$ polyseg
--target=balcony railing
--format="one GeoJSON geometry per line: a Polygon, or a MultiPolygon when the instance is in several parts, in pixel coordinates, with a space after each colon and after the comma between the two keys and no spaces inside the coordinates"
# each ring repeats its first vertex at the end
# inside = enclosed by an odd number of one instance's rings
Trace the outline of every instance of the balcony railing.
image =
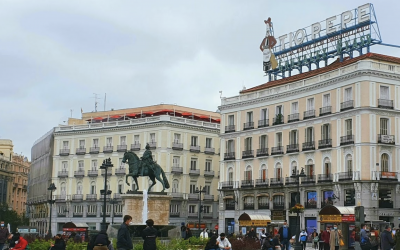
{"type": "Polygon", "coordinates": [[[58,177],[60,178],[64,178],[68,177],[68,172],[66,171],[58,171],[58,177]]]}
{"type": "Polygon", "coordinates": [[[170,217],[180,217],[180,212],[170,212],[170,217]]]}
{"type": "Polygon", "coordinates": [[[254,122],[246,122],[248,123],[244,123],[244,130],[254,129],[254,122]]]}
{"type": "Polygon", "coordinates": [[[204,172],[204,176],[214,177],[215,175],[215,174],[214,170],[205,170],[204,172]]]}
{"type": "Polygon", "coordinates": [[[379,208],[393,208],[393,201],[389,200],[379,200],[379,208]]]}
{"type": "Polygon", "coordinates": [[[83,199],[83,194],[75,194],[72,196],[72,200],[75,201],[82,201],[83,199]]]}
{"type": "Polygon", "coordinates": [[[270,186],[276,186],[283,185],[283,182],[284,178],[282,177],[278,178],[270,178],[270,186]]]}
{"type": "Polygon", "coordinates": [[[262,119],[264,120],[259,120],[258,123],[258,128],[268,127],[269,125],[269,119],[262,119]]]}
{"type": "Polygon", "coordinates": [[[269,180],[266,178],[262,178],[260,179],[256,179],[256,187],[265,187],[269,185],[269,180]]]}
{"type": "Polygon", "coordinates": [[[304,111],[304,116],[303,120],[314,118],[315,118],[315,110],[307,110],[309,111],[304,111]]]}
{"type": "Polygon", "coordinates": [[[87,194],[86,196],[86,200],[91,201],[96,201],[97,199],[97,194],[87,194]]]}
{"type": "Polygon", "coordinates": [[[380,179],[380,180],[391,181],[398,181],[398,173],[396,172],[387,172],[383,171],[379,173],[380,179]]]}
{"type": "Polygon", "coordinates": [[[173,199],[183,199],[183,193],[177,192],[172,192],[171,195],[173,199]]]}
{"type": "Polygon", "coordinates": [[[192,152],[199,153],[200,151],[200,146],[196,145],[191,145],[190,148],[190,152],[192,152]]]}
{"type": "Polygon", "coordinates": [[[97,217],[97,212],[87,212],[86,215],[88,217],[97,217]]]}
{"type": "Polygon", "coordinates": [[[316,209],[317,207],[317,202],[315,201],[313,202],[306,202],[305,207],[307,209],[316,209]]]}
{"type": "Polygon", "coordinates": [[[258,209],[269,209],[269,203],[267,202],[268,203],[260,202],[258,204],[258,209]]]}
{"type": "Polygon", "coordinates": [[[282,115],[279,117],[277,117],[273,118],[273,125],[285,124],[284,123],[284,116],[282,115]]]}
{"type": "Polygon", "coordinates": [[[172,149],[175,150],[183,150],[183,143],[173,142],[172,145],[172,149]]]}
{"type": "Polygon", "coordinates": [[[86,148],[77,148],[76,151],[76,155],[85,155],[86,153],[86,148]]]}
{"type": "Polygon", "coordinates": [[[251,158],[255,157],[254,156],[254,150],[245,150],[247,151],[242,151],[242,159],[251,158]]]}
{"type": "Polygon", "coordinates": [[[204,153],[207,154],[215,154],[215,148],[210,147],[206,147],[204,150],[204,153]]]}
{"type": "Polygon", "coordinates": [[[62,156],[68,156],[70,153],[70,149],[60,149],[60,151],[59,155],[62,156]]]}
{"type": "Polygon", "coordinates": [[[115,200],[122,200],[121,195],[120,193],[114,193],[114,195],[113,195],[115,200]]]}
{"type": "Polygon", "coordinates": [[[195,193],[189,193],[188,195],[188,199],[191,200],[198,200],[199,198],[199,194],[195,193]]]}
{"type": "Polygon", "coordinates": [[[332,182],[333,180],[333,174],[318,174],[318,183],[325,182],[332,182]]]}
{"type": "Polygon", "coordinates": [[[345,200],[344,202],[344,206],[355,206],[355,199],[354,198],[348,201],[345,200]]]}
{"type": "Polygon", "coordinates": [[[244,209],[249,209],[254,210],[254,203],[249,203],[245,202],[244,205],[244,209]]]}
{"type": "Polygon", "coordinates": [[[331,109],[332,110],[331,106],[326,106],[321,108],[320,109],[320,116],[322,116],[327,115],[332,113],[331,109]]]}
{"type": "Polygon", "coordinates": [[[278,209],[283,210],[285,208],[284,203],[275,203],[274,201],[273,205],[273,209],[278,209]]]}
{"type": "Polygon", "coordinates": [[[354,135],[348,135],[340,137],[340,144],[341,146],[344,145],[354,144],[354,135]]]}
{"type": "Polygon", "coordinates": [[[88,170],[88,174],[86,174],[90,177],[94,177],[98,176],[98,170],[88,170]]]}
{"type": "Polygon", "coordinates": [[[200,175],[200,169],[190,169],[189,171],[189,175],[200,175]]]}
{"type": "Polygon", "coordinates": [[[89,153],[92,154],[99,154],[100,148],[98,147],[90,147],[90,149],[89,153]]]}
{"type": "Polygon", "coordinates": [[[196,212],[188,212],[188,218],[198,218],[198,213],[196,212]]]}
{"type": "Polygon", "coordinates": [[[184,173],[183,172],[183,168],[178,166],[173,166],[171,170],[171,173],[180,174],[184,173]]]}
{"type": "Polygon", "coordinates": [[[299,113],[294,113],[296,114],[292,114],[288,115],[288,123],[293,122],[299,121],[299,113]]]}
{"type": "Polygon", "coordinates": [[[113,151],[113,146],[104,146],[103,149],[103,153],[112,153],[113,151]]]}
{"type": "Polygon", "coordinates": [[[242,180],[241,183],[241,188],[253,188],[254,186],[254,180],[242,180]]]}
{"type": "Polygon", "coordinates": [[[285,185],[297,185],[297,178],[287,177],[285,177],[285,185]]]}
{"type": "Polygon", "coordinates": [[[225,127],[225,133],[235,132],[235,125],[228,125],[226,126],[225,127]]]}
{"type": "Polygon", "coordinates": [[[349,101],[342,102],[341,105],[341,111],[350,110],[348,109],[353,109],[354,107],[354,102],[353,100],[349,100],[349,101]]]}
{"type": "Polygon", "coordinates": [[[225,210],[235,210],[235,203],[225,203],[225,210]]]}
{"type": "Polygon", "coordinates": [[[83,212],[73,212],[73,217],[83,217],[83,212]]]}
{"type": "Polygon", "coordinates": [[[221,182],[221,188],[224,189],[232,189],[234,185],[234,182],[232,181],[224,181],[226,182],[221,182]]]}
{"type": "Polygon", "coordinates": [[[395,136],[393,135],[386,135],[378,134],[378,143],[394,145],[395,143],[395,136]]]}
{"type": "Polygon", "coordinates": [[[151,141],[149,142],[148,142],[150,149],[156,149],[156,141],[151,141]]]}
{"type": "Polygon", "coordinates": [[[314,175],[308,175],[304,177],[301,177],[301,184],[315,184],[316,180],[316,176],[314,175]]]}
{"type": "Polygon", "coordinates": [[[81,177],[84,177],[85,173],[85,171],[83,170],[77,170],[79,171],[74,171],[74,177],[79,177],[77,178],[81,177]]]}
{"type": "Polygon", "coordinates": [[[319,149],[330,148],[332,147],[332,139],[322,139],[324,140],[319,140],[319,149]]]}
{"type": "Polygon", "coordinates": [[[315,142],[313,141],[309,141],[311,142],[306,142],[302,143],[302,151],[306,151],[315,150],[315,142]]]}
{"type": "Polygon", "coordinates": [[[56,202],[63,202],[67,200],[67,195],[63,194],[61,195],[54,195],[53,198],[56,202]]]}
{"type": "Polygon", "coordinates": [[[272,147],[271,150],[271,155],[279,155],[285,153],[283,152],[283,148],[282,146],[278,146],[276,147],[272,147]]]}
{"type": "Polygon", "coordinates": [[[394,107],[393,104],[393,100],[382,99],[378,99],[378,108],[391,109],[395,108],[394,107]]]}
{"type": "Polygon", "coordinates": [[[205,194],[203,200],[208,201],[214,201],[214,195],[205,194]]]}
{"type": "Polygon", "coordinates": [[[117,152],[126,152],[127,150],[127,145],[117,145],[117,152]]]}
{"type": "Polygon", "coordinates": [[[349,171],[345,172],[342,172],[338,173],[338,180],[340,181],[349,180],[353,180],[353,171],[349,171]]]}
{"type": "Polygon", "coordinates": [[[133,143],[135,144],[131,144],[131,151],[140,151],[141,147],[141,144],[139,143],[133,143]]]}
{"type": "Polygon", "coordinates": [[[235,160],[235,152],[227,152],[229,153],[224,153],[224,160],[235,160]]]}
{"type": "Polygon", "coordinates": [[[287,151],[285,152],[290,153],[299,152],[299,144],[289,144],[291,145],[287,145],[287,151]]]}
{"type": "Polygon", "coordinates": [[[121,167],[122,168],[119,168],[115,169],[115,175],[120,176],[127,174],[126,173],[126,169],[121,167]]]}
{"type": "MultiPolygon", "coordinates": [[[[107,169],[107,176],[111,176],[112,174],[112,169],[107,169]]],[[[101,170],[101,175],[104,176],[105,176],[105,170],[101,170]]]]}
{"type": "Polygon", "coordinates": [[[268,148],[260,148],[262,149],[257,149],[257,153],[256,156],[259,157],[266,156],[270,155],[268,153],[268,148]]]}

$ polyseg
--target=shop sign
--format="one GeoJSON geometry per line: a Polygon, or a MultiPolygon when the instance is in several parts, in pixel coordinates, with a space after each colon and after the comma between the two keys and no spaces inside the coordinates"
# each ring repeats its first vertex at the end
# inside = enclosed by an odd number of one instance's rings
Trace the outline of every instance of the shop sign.
{"type": "Polygon", "coordinates": [[[394,136],[392,135],[381,135],[381,142],[384,143],[394,143],[394,136]]]}
{"type": "Polygon", "coordinates": [[[397,179],[397,175],[396,177],[397,173],[395,172],[381,172],[381,177],[384,177],[390,179],[397,179]]]}
{"type": "Polygon", "coordinates": [[[87,228],[63,228],[63,231],[76,231],[83,232],[87,231],[87,228]]]}
{"type": "Polygon", "coordinates": [[[271,213],[271,220],[284,220],[286,219],[285,212],[281,210],[275,211],[277,210],[272,210],[271,213]]]}
{"type": "Polygon", "coordinates": [[[342,215],[342,222],[354,222],[355,220],[355,215],[351,214],[351,215],[344,214],[346,215],[342,215]]]}
{"type": "Polygon", "coordinates": [[[266,226],[268,223],[268,221],[266,220],[240,220],[239,223],[240,226],[266,226]]]}
{"type": "Polygon", "coordinates": [[[379,212],[379,216],[394,216],[394,212],[379,212]]]}
{"type": "Polygon", "coordinates": [[[340,215],[320,215],[320,221],[323,222],[342,222],[342,216],[340,215]]]}
{"type": "Polygon", "coordinates": [[[318,215],[315,213],[306,213],[305,212],[304,217],[315,217],[318,215]]]}

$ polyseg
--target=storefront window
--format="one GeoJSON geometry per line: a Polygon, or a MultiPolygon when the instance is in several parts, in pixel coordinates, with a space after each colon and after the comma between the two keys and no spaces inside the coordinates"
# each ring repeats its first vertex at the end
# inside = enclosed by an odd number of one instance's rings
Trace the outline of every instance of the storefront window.
{"type": "Polygon", "coordinates": [[[312,192],[307,192],[307,199],[306,208],[317,208],[317,192],[315,191],[310,191],[312,192]]]}
{"type": "Polygon", "coordinates": [[[313,242],[312,235],[312,233],[315,231],[313,230],[317,230],[317,221],[315,217],[306,217],[305,219],[307,235],[307,242],[313,242]]]}
{"type": "Polygon", "coordinates": [[[327,205],[333,205],[333,199],[332,199],[334,192],[331,190],[327,191],[324,191],[323,194],[323,199],[324,199],[321,205],[321,207],[323,207],[327,205]]]}

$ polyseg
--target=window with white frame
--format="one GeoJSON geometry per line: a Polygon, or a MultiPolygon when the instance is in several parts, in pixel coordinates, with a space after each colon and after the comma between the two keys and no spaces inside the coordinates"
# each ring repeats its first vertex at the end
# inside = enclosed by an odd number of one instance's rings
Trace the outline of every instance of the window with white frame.
{"type": "Polygon", "coordinates": [[[58,213],[61,214],[65,214],[67,211],[67,207],[64,205],[59,205],[57,206],[58,210],[58,213]]]}
{"type": "Polygon", "coordinates": [[[235,147],[234,140],[228,140],[227,143],[227,153],[231,153],[235,152],[235,147]]]}
{"type": "Polygon", "coordinates": [[[87,213],[91,215],[96,215],[97,213],[97,205],[88,205],[87,208],[87,213]]]}
{"type": "Polygon", "coordinates": [[[140,135],[134,135],[134,144],[140,144],[140,135]]]}
{"type": "Polygon", "coordinates": [[[309,160],[308,160],[305,171],[305,174],[308,176],[313,176],[315,173],[315,169],[313,161],[311,159],[309,160]]]}
{"type": "Polygon", "coordinates": [[[324,94],[323,97],[323,107],[327,107],[331,106],[331,100],[330,96],[331,98],[330,94],[324,94]]]}
{"type": "Polygon", "coordinates": [[[349,101],[353,100],[352,92],[352,88],[350,86],[348,89],[347,87],[344,91],[344,101],[349,101]]]}
{"type": "Polygon", "coordinates": [[[63,196],[67,195],[66,194],[66,183],[64,182],[62,182],[60,186],[60,194],[63,196]]]}
{"type": "Polygon", "coordinates": [[[253,122],[253,112],[247,112],[246,117],[246,122],[248,123],[253,122]]]}
{"type": "Polygon", "coordinates": [[[299,113],[298,104],[298,102],[292,102],[291,107],[291,114],[295,114],[299,113]]]}
{"type": "Polygon", "coordinates": [[[174,179],[172,183],[172,193],[178,193],[179,191],[179,181],[176,179],[174,179]]]}
{"type": "Polygon", "coordinates": [[[346,163],[346,172],[351,173],[353,170],[353,162],[352,157],[351,155],[347,155],[345,159],[346,163]]]}
{"type": "Polygon", "coordinates": [[[123,194],[124,190],[124,185],[122,181],[119,181],[118,184],[118,194],[123,194]]]}
{"type": "Polygon", "coordinates": [[[331,163],[329,158],[325,158],[324,162],[324,166],[323,173],[324,174],[327,176],[331,174],[331,163]]]}
{"type": "Polygon", "coordinates": [[[67,141],[63,141],[63,149],[68,149],[69,147],[69,142],[67,141]]]}
{"type": "Polygon", "coordinates": [[[267,118],[268,120],[268,110],[266,107],[265,109],[261,109],[260,117],[261,119],[259,120],[264,120],[264,122],[267,118]]]}
{"type": "Polygon", "coordinates": [[[233,170],[231,167],[228,171],[228,180],[230,183],[233,182],[233,170]]]}
{"type": "Polygon", "coordinates": [[[211,206],[207,205],[204,205],[203,208],[203,213],[206,214],[210,214],[211,212],[211,206]]]}
{"type": "Polygon", "coordinates": [[[196,205],[189,205],[188,208],[189,211],[187,212],[192,213],[196,213],[196,205]]]}
{"type": "Polygon", "coordinates": [[[347,136],[351,135],[353,134],[352,129],[352,119],[347,119],[349,120],[345,120],[345,131],[347,136]]]}
{"type": "Polygon", "coordinates": [[[63,161],[62,164],[62,170],[63,172],[67,172],[68,170],[68,161],[63,161]]]}
{"type": "Polygon", "coordinates": [[[190,193],[192,194],[196,193],[196,183],[190,183],[190,193]]]}
{"type": "Polygon", "coordinates": [[[126,145],[126,136],[120,136],[120,145],[126,145]]]}
{"type": "Polygon", "coordinates": [[[282,105],[278,105],[277,107],[276,105],[276,112],[275,113],[276,115],[281,114],[283,115],[283,106],[282,105]]]}
{"type": "Polygon", "coordinates": [[[259,149],[264,149],[268,148],[267,141],[267,135],[261,135],[259,138],[259,149]]]}
{"type": "Polygon", "coordinates": [[[83,190],[83,187],[82,182],[78,182],[77,185],[77,194],[82,194],[83,190]]]}
{"type": "Polygon", "coordinates": [[[94,181],[92,181],[90,185],[91,185],[90,188],[90,194],[93,194],[91,195],[96,194],[96,185],[94,181]]]}
{"type": "Polygon", "coordinates": [[[307,100],[307,111],[313,110],[315,109],[314,102],[314,98],[310,98],[308,99],[307,100]]]}
{"type": "Polygon", "coordinates": [[[228,126],[231,126],[235,124],[234,119],[234,115],[229,115],[228,118],[228,126]]]}
{"type": "Polygon", "coordinates": [[[249,151],[252,150],[252,137],[249,137],[245,139],[245,151],[249,151]]]}
{"type": "Polygon", "coordinates": [[[206,148],[212,148],[212,138],[206,138],[206,148]]]}
{"type": "Polygon", "coordinates": [[[389,167],[389,158],[388,154],[385,153],[381,155],[381,171],[384,172],[389,172],[390,168],[389,167]]]}
{"type": "Polygon", "coordinates": [[[180,204],[170,204],[170,213],[179,213],[180,204]]]}
{"type": "Polygon", "coordinates": [[[331,138],[330,135],[330,124],[323,124],[321,127],[321,139],[323,140],[327,140],[331,138]]]}
{"type": "Polygon", "coordinates": [[[261,167],[260,174],[262,180],[264,183],[267,179],[268,178],[266,165],[264,163],[261,167]]]}
{"type": "Polygon", "coordinates": [[[308,127],[307,129],[306,127],[305,136],[305,142],[312,142],[314,139],[314,131],[313,127],[308,127]]]}
{"type": "Polygon", "coordinates": [[[85,147],[85,140],[79,140],[79,147],[80,149],[84,149],[85,147]]]}
{"type": "Polygon", "coordinates": [[[251,166],[247,166],[245,171],[244,174],[244,179],[245,181],[249,181],[252,180],[252,170],[251,166]]]}
{"type": "Polygon", "coordinates": [[[175,133],[174,134],[174,143],[180,143],[181,139],[181,134],[175,133]]]}
{"type": "Polygon", "coordinates": [[[388,135],[388,129],[389,123],[389,119],[385,118],[380,118],[380,134],[383,135],[388,135]]]}
{"type": "Polygon", "coordinates": [[[180,167],[180,156],[173,156],[173,167],[180,167]]]}
{"type": "Polygon", "coordinates": [[[84,162],[85,161],[82,160],[78,161],[78,171],[84,171],[84,162]]]}
{"type": "Polygon", "coordinates": [[[83,205],[74,205],[74,207],[73,205],[74,209],[73,213],[76,214],[83,214],[83,205]]]}
{"type": "Polygon", "coordinates": [[[211,171],[212,161],[213,160],[206,160],[205,163],[205,171],[211,172],[209,171],[211,171]]]}
{"type": "Polygon", "coordinates": [[[98,160],[92,160],[92,170],[97,170],[97,165],[98,167],[97,161],[98,160]]]}
{"type": "Polygon", "coordinates": [[[198,137],[196,136],[191,136],[191,146],[198,146],[198,137]]]}
{"type": "Polygon", "coordinates": [[[275,168],[275,178],[279,179],[282,178],[282,168],[280,163],[278,163],[275,168]]]}
{"type": "Polygon", "coordinates": [[[156,134],[154,133],[150,133],[150,142],[154,143],[155,141],[156,143],[156,134]]]}
{"type": "Polygon", "coordinates": [[[291,166],[290,173],[292,174],[295,169],[296,172],[297,170],[296,174],[299,174],[297,172],[298,172],[297,163],[296,161],[292,161],[291,166]]]}
{"type": "Polygon", "coordinates": [[[289,140],[289,144],[291,145],[298,144],[298,131],[296,130],[292,130],[291,132],[290,130],[289,140]]]}
{"type": "Polygon", "coordinates": [[[112,137],[107,137],[106,140],[106,146],[112,146],[112,137]]]}
{"type": "Polygon", "coordinates": [[[196,170],[197,168],[197,158],[191,158],[191,165],[190,169],[192,170],[196,170]]]}
{"type": "Polygon", "coordinates": [[[98,148],[99,146],[99,139],[93,139],[93,146],[94,148],[98,148]]]}
{"type": "Polygon", "coordinates": [[[389,96],[389,87],[387,86],[380,85],[380,99],[388,100],[390,99],[389,96]]]}
{"type": "Polygon", "coordinates": [[[275,144],[277,147],[281,147],[282,145],[282,133],[280,132],[278,133],[276,133],[276,137],[275,144]]]}
{"type": "Polygon", "coordinates": [[[206,183],[204,187],[205,195],[210,195],[211,185],[211,183],[206,183]]]}

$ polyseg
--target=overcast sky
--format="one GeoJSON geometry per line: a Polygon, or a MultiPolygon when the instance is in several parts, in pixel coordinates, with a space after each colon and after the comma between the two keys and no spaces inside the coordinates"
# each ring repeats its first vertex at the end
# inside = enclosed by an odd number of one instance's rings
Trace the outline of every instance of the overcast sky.
{"type": "MultiPolygon", "coordinates": [[[[219,91],[226,97],[236,95],[245,86],[249,88],[266,82],[262,69],[262,54],[259,50],[259,45],[265,34],[264,18],[272,17],[276,37],[304,27],[364,4],[365,0],[308,1],[236,0],[184,0],[136,1],[130,0],[40,1],[0,0],[0,69],[1,99],[0,138],[13,140],[15,153],[22,153],[30,158],[30,151],[34,142],[53,127],[63,123],[70,115],[79,118],[82,110],[89,113],[94,110],[93,92],[103,97],[107,93],[107,109],[118,109],[168,103],[215,111],[220,104],[219,91]]],[[[383,41],[387,43],[400,44],[398,30],[400,2],[391,0],[373,1],[383,41]]],[[[376,45],[371,51],[400,57],[400,50],[376,45]]],[[[103,100],[99,100],[98,110],[103,110],[103,100]]]]}

